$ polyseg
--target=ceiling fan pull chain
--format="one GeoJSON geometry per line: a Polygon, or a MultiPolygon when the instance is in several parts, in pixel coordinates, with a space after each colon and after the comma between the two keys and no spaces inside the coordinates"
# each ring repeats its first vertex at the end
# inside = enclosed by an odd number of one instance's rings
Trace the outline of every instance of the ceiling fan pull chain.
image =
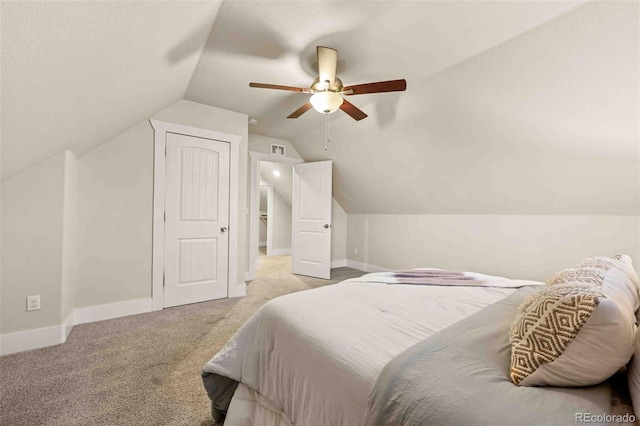
{"type": "Polygon", "coordinates": [[[328,143],[330,142],[329,133],[329,114],[325,114],[326,133],[326,137],[324,149],[326,152],[328,148],[328,143]]]}

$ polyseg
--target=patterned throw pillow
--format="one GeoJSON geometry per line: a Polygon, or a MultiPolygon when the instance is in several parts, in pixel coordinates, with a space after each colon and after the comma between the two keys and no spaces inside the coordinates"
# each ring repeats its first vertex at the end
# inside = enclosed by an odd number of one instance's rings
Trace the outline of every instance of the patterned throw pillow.
{"type": "Polygon", "coordinates": [[[638,308],[640,284],[628,256],[619,255],[609,258],[600,257],[582,260],[574,269],[564,270],[551,277],[543,288],[522,303],[510,331],[512,350],[510,378],[513,383],[523,386],[584,386],[596,384],[608,378],[629,361],[633,352],[635,325],[635,312],[638,308]]]}

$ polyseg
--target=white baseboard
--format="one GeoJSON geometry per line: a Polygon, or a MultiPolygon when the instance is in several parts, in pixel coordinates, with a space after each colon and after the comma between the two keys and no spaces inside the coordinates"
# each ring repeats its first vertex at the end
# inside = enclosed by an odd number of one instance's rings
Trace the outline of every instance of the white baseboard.
{"type": "Polygon", "coordinates": [[[392,269],[366,263],[349,259],[347,259],[347,266],[351,268],[370,273],[373,272],[385,272],[392,271],[392,269]]]}
{"type": "Polygon", "coordinates": [[[56,345],[64,343],[63,337],[65,332],[64,327],[61,325],[47,327],[22,331],[0,335],[0,355],[4,355],[56,345]]]}
{"type": "Polygon", "coordinates": [[[63,324],[64,337],[62,341],[63,342],[65,342],[71,332],[73,327],[75,324],[75,309],[72,309],[68,315],[64,323],[63,324]]]}
{"type": "Polygon", "coordinates": [[[122,317],[152,311],[152,298],[145,298],[121,302],[78,308],[73,309],[62,324],[53,326],[4,334],[0,335],[0,355],[4,355],[52,346],[64,343],[68,337],[74,325],[122,317]]]}
{"type": "Polygon", "coordinates": [[[251,273],[251,271],[246,271],[245,274],[245,281],[251,281],[255,280],[255,274],[251,273]]]}
{"type": "Polygon", "coordinates": [[[339,259],[337,260],[332,260],[330,266],[331,269],[345,267],[347,267],[347,259],[339,259]]]}
{"type": "Polygon", "coordinates": [[[77,308],[75,310],[75,325],[99,321],[111,319],[138,314],[152,311],[152,298],[141,298],[120,302],[77,308]]]}
{"type": "Polygon", "coordinates": [[[259,242],[259,246],[262,247],[266,247],[267,245],[267,241],[262,241],[264,242],[259,242]]]}
{"type": "Polygon", "coordinates": [[[278,256],[291,255],[291,248],[287,248],[285,249],[272,249],[267,251],[267,256],[278,256]]]}

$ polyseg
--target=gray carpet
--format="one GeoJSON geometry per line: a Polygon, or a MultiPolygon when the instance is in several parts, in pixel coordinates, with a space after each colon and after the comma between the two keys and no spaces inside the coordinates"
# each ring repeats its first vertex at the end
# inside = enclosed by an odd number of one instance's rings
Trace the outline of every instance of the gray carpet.
{"type": "Polygon", "coordinates": [[[364,273],[348,268],[333,269],[331,281],[291,275],[290,270],[291,258],[287,256],[261,257],[255,280],[248,285],[247,297],[200,303],[101,322],[75,326],[66,343],[58,346],[0,357],[0,425],[212,425],[209,413],[209,403],[200,378],[201,368],[254,312],[268,300],[281,295],[334,283],[364,273]]]}

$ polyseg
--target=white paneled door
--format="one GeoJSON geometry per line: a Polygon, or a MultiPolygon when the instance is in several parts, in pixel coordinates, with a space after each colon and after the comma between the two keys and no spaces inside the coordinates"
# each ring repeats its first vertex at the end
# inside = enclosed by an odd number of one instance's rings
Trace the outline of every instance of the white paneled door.
{"type": "Polygon", "coordinates": [[[294,164],[293,222],[293,273],[326,279],[330,279],[331,243],[331,215],[332,193],[332,161],[323,161],[319,162],[294,164]]]}
{"type": "Polygon", "coordinates": [[[164,306],[168,307],[227,297],[228,293],[229,210],[230,148],[228,143],[167,132],[166,173],[165,262],[164,293],[164,306]]]}

